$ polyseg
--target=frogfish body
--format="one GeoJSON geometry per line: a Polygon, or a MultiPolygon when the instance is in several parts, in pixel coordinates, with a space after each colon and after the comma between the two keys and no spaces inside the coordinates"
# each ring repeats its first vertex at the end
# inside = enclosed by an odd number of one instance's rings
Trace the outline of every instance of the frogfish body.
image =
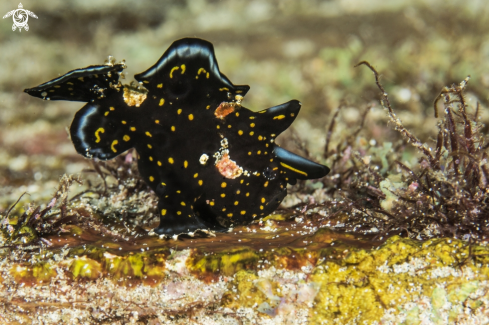
{"type": "Polygon", "coordinates": [[[71,138],[77,152],[88,158],[111,159],[131,148],[135,148],[139,156],[138,167],[142,177],[159,198],[160,226],[155,229],[156,233],[170,236],[202,229],[223,230],[232,225],[248,223],[257,218],[268,215],[277,208],[287,193],[286,185],[295,183],[297,179],[311,179],[323,177],[329,172],[329,168],[294,154],[275,144],[275,138],[290,126],[299,112],[301,105],[296,99],[256,113],[242,106],[241,101],[250,88],[245,85],[235,85],[219,70],[212,44],[200,39],[186,38],[174,42],[158,61],[146,71],[135,75],[138,85],[123,85],[118,81],[125,64],[110,63],[71,71],[62,76],[24,91],[30,95],[47,100],[80,101],[88,103],[76,113],[70,128],[71,138]]]}

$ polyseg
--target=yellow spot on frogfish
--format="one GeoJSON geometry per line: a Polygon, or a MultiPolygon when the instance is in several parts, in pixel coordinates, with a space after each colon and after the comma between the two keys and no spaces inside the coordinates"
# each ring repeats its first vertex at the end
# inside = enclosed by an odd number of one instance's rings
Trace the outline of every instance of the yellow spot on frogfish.
{"type": "Polygon", "coordinates": [[[118,140],[114,140],[111,145],[111,149],[115,154],[117,151],[117,149],[115,149],[115,145],[119,144],[118,143],[118,140]]]}
{"type": "Polygon", "coordinates": [[[100,128],[96,130],[95,133],[96,141],[94,142],[98,143],[102,140],[101,139],[99,135],[99,133],[105,133],[105,129],[104,128],[100,128]]]}
{"type": "Polygon", "coordinates": [[[180,67],[176,66],[172,68],[170,74],[169,73],[171,79],[172,77],[173,79],[173,73],[174,71],[180,69],[178,68],[180,67]]]}
{"type": "Polygon", "coordinates": [[[280,120],[286,117],[284,116],[286,115],[280,115],[273,117],[273,119],[277,119],[280,120]]]}

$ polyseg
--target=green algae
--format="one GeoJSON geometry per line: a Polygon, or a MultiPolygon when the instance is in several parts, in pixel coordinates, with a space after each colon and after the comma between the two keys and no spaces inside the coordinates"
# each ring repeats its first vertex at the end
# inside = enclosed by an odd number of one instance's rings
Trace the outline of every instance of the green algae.
{"type": "MultiPolygon", "coordinates": [[[[91,247],[83,251],[82,255],[74,259],[71,265],[72,269],[76,264],[76,269],[83,267],[94,270],[88,274],[92,277],[97,273],[104,277],[123,285],[135,282],[141,282],[150,285],[158,284],[165,276],[165,262],[169,254],[167,249],[157,249],[150,252],[123,252],[118,255],[115,251],[91,247]]],[[[69,255],[75,255],[80,253],[75,250],[69,255]]],[[[74,278],[78,277],[73,273],[74,278]]],[[[80,252],[83,249],[79,248],[80,252]]]]}
{"type": "Polygon", "coordinates": [[[471,245],[461,240],[445,239],[438,239],[421,242],[394,236],[378,249],[367,250],[344,246],[317,250],[295,249],[286,247],[270,252],[259,253],[244,249],[228,251],[206,256],[194,255],[187,264],[192,273],[202,278],[209,277],[211,272],[221,275],[234,275],[234,279],[230,282],[228,291],[224,294],[221,302],[223,306],[236,308],[240,307],[261,306],[259,311],[269,314],[277,313],[282,295],[275,290],[281,287],[276,282],[258,277],[257,272],[260,268],[256,261],[267,261],[266,268],[292,269],[299,270],[305,265],[315,266],[314,270],[307,282],[317,284],[319,289],[310,316],[313,323],[326,324],[335,320],[341,323],[356,323],[380,321],[387,310],[394,309],[398,313],[404,314],[405,324],[419,324],[422,312],[418,306],[412,306],[408,309],[403,308],[407,303],[418,301],[424,297],[428,297],[431,307],[431,321],[438,324],[449,318],[451,322],[462,313],[464,304],[469,304],[475,308],[482,306],[481,300],[469,301],[469,295],[475,292],[480,282],[489,278],[489,268],[479,260],[485,259],[489,249],[485,246],[471,245]],[[473,272],[473,278],[463,277],[462,272],[473,272]],[[268,289],[263,289],[264,284],[270,288],[275,288],[273,293],[265,294],[268,289]],[[447,310],[447,301],[453,305],[453,310],[447,310]],[[333,252],[339,254],[332,258],[326,259],[333,252]]]}
{"type": "Polygon", "coordinates": [[[68,231],[70,234],[81,235],[85,232],[84,231],[81,227],[74,225],[67,225],[64,229],[68,231]]]}
{"type": "Polygon", "coordinates": [[[266,296],[262,291],[258,289],[255,283],[259,278],[254,271],[240,270],[234,275],[234,279],[228,285],[228,291],[221,297],[221,306],[232,308],[249,307],[255,307],[267,301],[266,296]]]}
{"type": "Polygon", "coordinates": [[[23,226],[14,234],[15,240],[11,243],[17,244],[21,244],[28,243],[35,239],[37,237],[36,232],[32,227],[27,226],[23,226]]]}
{"type": "MultiPolygon", "coordinates": [[[[468,306],[474,311],[485,307],[486,294],[477,293],[480,286],[485,286],[489,276],[488,258],[489,250],[486,246],[470,244],[462,240],[446,239],[435,239],[423,242],[394,236],[377,248],[365,249],[332,240],[329,247],[303,248],[283,247],[262,251],[246,247],[224,249],[210,253],[200,249],[190,250],[185,265],[191,276],[208,284],[225,281],[226,290],[218,298],[217,306],[230,309],[249,308],[270,319],[284,315],[298,308],[308,309],[309,321],[314,324],[381,322],[389,313],[401,317],[403,324],[420,324],[427,316],[432,323],[454,323],[468,306]]],[[[181,258],[175,250],[171,255],[168,248],[151,249],[143,252],[86,246],[69,249],[58,262],[54,261],[52,251],[33,255],[34,264],[14,264],[9,271],[16,283],[23,283],[27,285],[46,285],[59,275],[59,269],[65,270],[64,274],[75,283],[81,282],[99,284],[98,279],[107,279],[118,286],[133,287],[137,285],[154,286],[165,282],[168,277],[167,263],[176,263],[181,258]]]]}
{"type": "Polygon", "coordinates": [[[255,271],[273,266],[280,269],[295,270],[300,270],[302,267],[315,265],[321,256],[332,256],[333,253],[336,259],[336,248],[332,248],[317,250],[309,250],[302,248],[282,247],[277,249],[273,249],[269,251],[259,252],[255,251],[250,248],[237,248],[209,254],[195,250],[187,261],[187,267],[192,273],[202,279],[209,281],[223,275],[226,276],[231,276],[242,270],[255,271]]]}
{"type": "Polygon", "coordinates": [[[470,281],[472,282],[463,283],[459,288],[457,284],[450,285],[448,286],[451,292],[448,296],[447,298],[449,302],[454,303],[460,303],[466,301],[466,300],[469,296],[471,294],[476,291],[480,283],[480,281],[470,281]]]}
{"type": "MultiPolygon", "coordinates": [[[[130,283],[139,282],[149,285],[154,285],[158,283],[166,276],[165,271],[165,262],[169,254],[167,250],[155,250],[151,252],[136,253],[132,252],[126,252],[121,255],[116,255],[105,249],[101,249],[94,247],[85,248],[79,247],[71,250],[65,259],[60,262],[59,266],[65,268],[72,280],[83,280],[88,281],[100,278],[108,278],[122,286],[130,283]]],[[[17,282],[30,285],[49,282],[56,274],[54,261],[42,255],[33,257],[33,259],[47,260],[31,265],[26,265],[14,264],[11,268],[10,272],[17,282]]]]}
{"type": "Polygon", "coordinates": [[[87,256],[82,256],[82,257],[74,259],[70,265],[69,270],[71,271],[72,275],[75,280],[80,278],[89,280],[93,280],[100,277],[102,274],[102,267],[100,263],[92,259],[85,257],[87,256]]]}
{"type": "Polygon", "coordinates": [[[196,251],[192,255],[187,261],[187,266],[190,271],[201,278],[209,280],[217,277],[222,274],[227,276],[232,275],[241,270],[256,269],[260,256],[252,250],[248,248],[235,248],[230,250],[214,254],[210,254],[206,255],[200,252],[196,251]]]}
{"type": "MultiPolygon", "coordinates": [[[[356,323],[379,321],[387,309],[394,308],[406,315],[405,324],[419,324],[420,308],[416,306],[404,311],[401,306],[410,302],[420,301],[423,297],[428,297],[431,304],[431,320],[435,323],[444,323],[446,316],[451,323],[460,313],[458,309],[449,313],[446,309],[447,302],[451,302],[454,307],[461,307],[476,289],[479,281],[488,279],[489,266],[478,263],[476,256],[461,269],[461,263],[467,259],[470,248],[469,244],[460,240],[440,239],[421,242],[394,236],[378,249],[370,251],[354,250],[342,261],[327,261],[318,265],[311,276],[311,281],[320,284],[320,290],[316,298],[312,314],[315,323],[328,324],[335,320],[341,323],[357,322],[356,323]],[[473,272],[473,278],[463,277],[460,272],[473,272]]],[[[489,251],[485,246],[474,246],[480,251],[489,251]]],[[[476,308],[483,303],[478,300],[472,304],[476,308]]]]}
{"type": "Polygon", "coordinates": [[[24,264],[16,264],[11,267],[10,274],[13,276],[17,283],[21,283],[29,285],[48,283],[56,274],[54,267],[48,262],[40,262],[32,265],[24,264]]]}

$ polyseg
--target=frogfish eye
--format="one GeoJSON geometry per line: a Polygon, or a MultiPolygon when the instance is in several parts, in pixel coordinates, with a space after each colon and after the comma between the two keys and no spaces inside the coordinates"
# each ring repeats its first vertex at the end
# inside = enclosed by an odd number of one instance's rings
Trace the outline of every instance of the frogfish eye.
{"type": "Polygon", "coordinates": [[[263,169],[263,174],[265,178],[269,180],[273,180],[277,177],[277,173],[273,169],[269,167],[265,167],[264,171],[263,169]]]}

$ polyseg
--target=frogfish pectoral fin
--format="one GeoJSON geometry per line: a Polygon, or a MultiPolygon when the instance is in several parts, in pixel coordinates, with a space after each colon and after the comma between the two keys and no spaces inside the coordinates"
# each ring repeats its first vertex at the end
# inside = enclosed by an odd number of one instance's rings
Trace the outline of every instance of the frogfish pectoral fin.
{"type": "Polygon", "coordinates": [[[295,154],[288,151],[276,145],[274,149],[274,154],[280,163],[281,170],[282,170],[292,177],[298,179],[314,179],[323,177],[329,173],[330,169],[326,166],[319,164],[295,154]]]}

